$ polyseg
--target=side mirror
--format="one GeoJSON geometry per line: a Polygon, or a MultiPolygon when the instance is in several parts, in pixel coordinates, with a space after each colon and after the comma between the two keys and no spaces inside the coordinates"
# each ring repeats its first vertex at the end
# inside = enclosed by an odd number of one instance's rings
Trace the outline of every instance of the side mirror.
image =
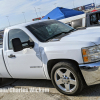
{"type": "Polygon", "coordinates": [[[23,47],[20,39],[19,38],[15,38],[11,40],[12,45],[14,53],[15,52],[23,50],[23,47]]]}
{"type": "Polygon", "coordinates": [[[98,20],[98,24],[100,24],[100,20],[98,20]]]}
{"type": "Polygon", "coordinates": [[[35,44],[33,43],[35,42],[32,42],[28,41],[29,48],[30,47],[32,47],[33,48],[35,44]]]}

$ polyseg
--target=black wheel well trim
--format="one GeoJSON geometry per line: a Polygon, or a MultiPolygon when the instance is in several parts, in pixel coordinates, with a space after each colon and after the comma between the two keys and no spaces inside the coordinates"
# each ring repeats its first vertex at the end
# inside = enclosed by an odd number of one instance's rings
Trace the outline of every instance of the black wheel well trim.
{"type": "Polygon", "coordinates": [[[77,67],[80,72],[81,75],[83,79],[85,85],[87,85],[85,80],[79,67],[79,66],[78,62],[74,60],[70,59],[52,59],[48,61],[47,64],[47,69],[49,77],[51,78],[51,71],[54,65],[58,63],[59,62],[63,62],[64,60],[64,62],[68,61],[69,62],[73,62],[74,65],[75,63],[78,67],[77,67]]]}

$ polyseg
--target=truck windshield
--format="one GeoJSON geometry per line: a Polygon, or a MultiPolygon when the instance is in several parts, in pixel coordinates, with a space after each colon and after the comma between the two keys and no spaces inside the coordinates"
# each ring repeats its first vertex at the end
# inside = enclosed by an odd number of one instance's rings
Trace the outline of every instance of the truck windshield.
{"type": "Polygon", "coordinates": [[[72,32],[70,31],[74,29],[68,25],[65,24],[55,20],[48,20],[50,21],[45,21],[37,23],[27,26],[26,27],[38,40],[42,42],[46,42],[48,39],[52,39],[52,37],[55,37],[59,35],[64,32],[65,33],[67,34],[68,32],[72,32]]]}

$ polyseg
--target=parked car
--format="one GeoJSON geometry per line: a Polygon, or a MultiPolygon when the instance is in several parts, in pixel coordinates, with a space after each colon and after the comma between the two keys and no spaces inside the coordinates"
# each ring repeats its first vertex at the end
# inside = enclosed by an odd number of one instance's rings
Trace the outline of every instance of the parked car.
{"type": "MultiPolygon", "coordinates": [[[[43,21],[38,21],[30,22],[13,26],[6,28],[4,32],[3,44],[3,48],[0,48],[0,78],[9,78],[30,79],[44,79],[51,80],[56,89],[60,92],[67,95],[76,95],[80,93],[84,87],[85,86],[89,86],[95,84],[100,83],[100,53],[100,28],[98,27],[92,28],[88,28],[84,30],[79,30],[77,31],[70,26],[55,20],[41,20],[43,21]]],[[[1,80],[0,80],[1,83],[3,81],[1,80]]]]}

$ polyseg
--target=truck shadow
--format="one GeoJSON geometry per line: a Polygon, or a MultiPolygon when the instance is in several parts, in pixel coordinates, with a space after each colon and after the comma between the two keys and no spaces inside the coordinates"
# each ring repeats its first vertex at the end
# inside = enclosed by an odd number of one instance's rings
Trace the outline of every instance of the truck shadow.
{"type": "MultiPolygon", "coordinates": [[[[50,95],[58,95],[66,97],[69,97],[67,96],[62,94],[57,91],[50,80],[42,80],[38,79],[40,80],[30,79],[3,79],[3,82],[1,86],[1,89],[4,88],[6,89],[10,87],[15,87],[22,88],[20,87],[24,88],[23,87],[25,88],[30,87],[37,88],[41,87],[39,88],[49,88],[50,90],[50,92],[45,94],[50,95]]],[[[78,98],[85,97],[91,97],[100,96],[100,84],[96,85],[95,85],[84,88],[82,92],[77,96],[70,96],[73,97],[77,97],[75,98],[80,97],[78,98]]]]}
{"type": "Polygon", "coordinates": [[[1,88],[7,86],[7,85],[10,86],[14,86],[12,87],[16,86],[20,86],[19,87],[23,86],[30,87],[39,87],[50,88],[54,88],[53,84],[52,84],[51,80],[46,80],[40,79],[42,80],[38,79],[3,79],[3,81],[1,85],[1,88]]]}

